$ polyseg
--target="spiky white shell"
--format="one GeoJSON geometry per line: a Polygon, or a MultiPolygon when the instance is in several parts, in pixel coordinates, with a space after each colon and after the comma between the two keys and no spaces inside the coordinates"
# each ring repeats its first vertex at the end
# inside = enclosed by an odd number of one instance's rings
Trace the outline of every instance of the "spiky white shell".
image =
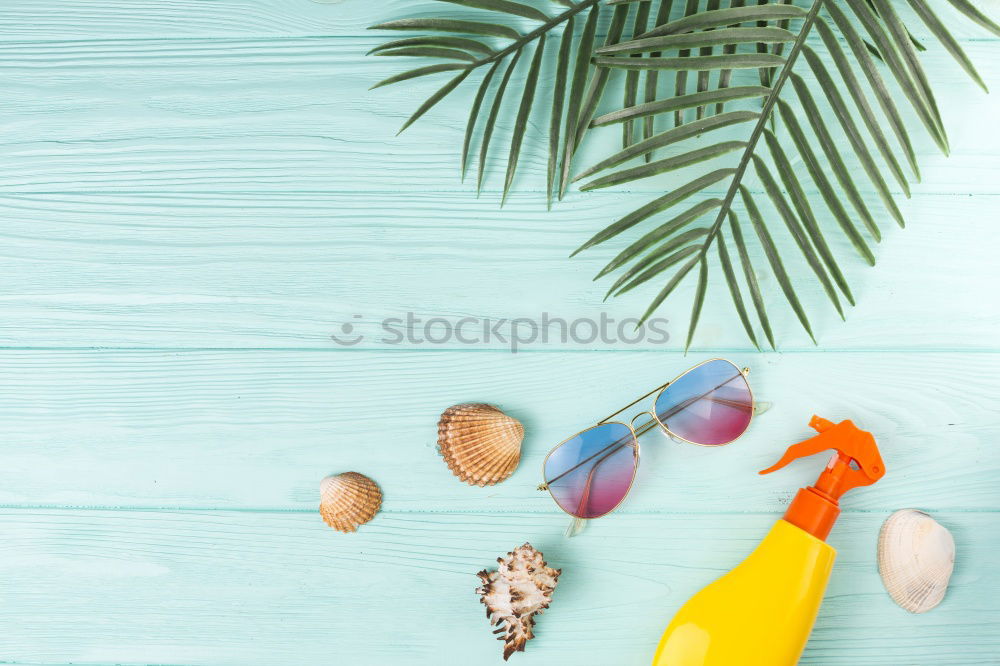
{"type": "Polygon", "coordinates": [[[904,509],[894,512],[884,523],[879,534],[878,549],[879,571],[886,589],[892,599],[903,608],[913,613],[922,613],[930,610],[939,604],[944,597],[953,571],[955,554],[955,543],[949,531],[924,512],[913,509],[904,509]]]}
{"type": "Polygon", "coordinates": [[[324,521],[336,530],[343,532],[355,532],[357,527],[371,520],[379,510],[382,500],[382,494],[377,484],[368,477],[356,472],[348,472],[324,478],[321,482],[320,489],[321,500],[319,510],[324,521]]]}
{"type": "Polygon", "coordinates": [[[477,574],[484,584],[476,590],[481,596],[481,602],[486,605],[486,613],[491,625],[500,626],[494,633],[501,634],[497,639],[504,641],[503,657],[505,661],[516,651],[523,651],[527,641],[533,637],[534,616],[548,607],[561,571],[548,567],[541,553],[534,549],[528,542],[497,559],[498,570],[488,572],[484,570],[477,574]]]}
{"type": "Polygon", "coordinates": [[[472,485],[484,486],[498,483],[509,477],[519,464],[521,448],[524,432],[522,424],[492,405],[478,403],[453,405],[441,415],[438,426],[438,443],[440,452],[452,473],[461,480],[472,485]]]}

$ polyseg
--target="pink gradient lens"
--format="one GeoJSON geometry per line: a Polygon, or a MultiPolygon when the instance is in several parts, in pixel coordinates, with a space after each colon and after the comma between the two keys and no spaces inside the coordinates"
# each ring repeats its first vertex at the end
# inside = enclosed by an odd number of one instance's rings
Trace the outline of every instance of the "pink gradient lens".
{"type": "Polygon", "coordinates": [[[705,363],[691,370],[666,387],[656,401],[655,408],[658,420],[674,434],[693,443],[712,446],[729,443],[744,433],[750,422],[753,411],[753,400],[749,386],[741,370],[729,361],[717,359],[705,363]]]}
{"type": "Polygon", "coordinates": [[[547,486],[558,505],[569,514],[584,519],[596,518],[613,510],[627,495],[635,475],[638,459],[637,447],[633,433],[629,427],[619,423],[608,423],[586,430],[560,445],[551,452],[545,462],[544,473],[547,486]]]}

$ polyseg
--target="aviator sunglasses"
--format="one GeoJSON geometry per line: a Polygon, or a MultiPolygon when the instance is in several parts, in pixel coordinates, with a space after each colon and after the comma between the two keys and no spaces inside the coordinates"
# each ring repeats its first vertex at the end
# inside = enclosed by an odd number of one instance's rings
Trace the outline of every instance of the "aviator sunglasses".
{"type": "Polygon", "coordinates": [[[548,490],[557,504],[563,511],[580,520],[597,518],[613,511],[625,498],[631,489],[639,464],[638,436],[658,426],[670,437],[701,446],[722,446],[740,437],[747,429],[755,412],[760,413],[768,407],[769,403],[756,403],[746,378],[750,368],[741,369],[726,359],[711,359],[691,368],[672,381],[656,388],[602,420],[559,444],[550,451],[543,463],[544,482],[538,490],[548,490]],[[653,394],[657,394],[652,409],[636,415],[628,424],[611,419],[653,394]],[[632,425],[642,416],[652,417],[637,428],[632,425]]]}

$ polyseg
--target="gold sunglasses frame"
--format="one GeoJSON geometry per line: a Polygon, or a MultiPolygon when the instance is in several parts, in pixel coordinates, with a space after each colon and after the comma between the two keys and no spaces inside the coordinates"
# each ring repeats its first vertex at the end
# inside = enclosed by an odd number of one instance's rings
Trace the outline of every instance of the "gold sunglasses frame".
{"type": "Polygon", "coordinates": [[[580,431],[562,441],[550,450],[542,462],[542,478],[545,479],[545,467],[549,458],[558,448],[585,432],[609,424],[616,424],[626,426],[632,432],[632,444],[635,450],[635,464],[627,490],[619,501],[609,510],[591,518],[581,518],[565,510],[555,498],[547,481],[540,484],[536,490],[547,490],[558,507],[568,515],[579,521],[597,519],[615,511],[629,495],[638,472],[641,456],[639,436],[658,426],[670,437],[692,444],[709,448],[713,448],[725,446],[742,437],[749,428],[756,412],[757,404],[752,387],[747,379],[750,372],[749,366],[741,368],[729,359],[718,357],[708,359],[689,368],[664,384],[652,390],[591,426],[580,431]],[[718,444],[703,444],[689,440],[674,433],[660,420],[656,413],[655,405],[663,391],[689,373],[706,364],[722,360],[733,366],[746,383],[751,396],[751,411],[750,418],[744,431],[731,440],[718,444]],[[638,413],[627,423],[610,419],[655,394],[652,409],[638,413]],[[652,416],[651,420],[641,426],[636,430],[633,426],[635,419],[644,415],[652,416]]]}

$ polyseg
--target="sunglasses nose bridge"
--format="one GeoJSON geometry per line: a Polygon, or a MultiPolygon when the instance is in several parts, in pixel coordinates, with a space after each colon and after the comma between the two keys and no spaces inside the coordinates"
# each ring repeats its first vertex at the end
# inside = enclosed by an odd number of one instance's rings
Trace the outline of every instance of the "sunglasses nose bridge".
{"type": "MultiPolygon", "coordinates": [[[[633,416],[630,421],[630,425],[637,430],[635,426],[635,421],[643,416],[652,418],[651,412],[647,411],[642,411],[633,416]]],[[[648,425],[648,422],[643,424],[643,426],[648,425]]]]}
{"type": "Polygon", "coordinates": [[[651,411],[644,411],[638,413],[630,419],[630,424],[637,437],[660,425],[653,412],[651,411]],[[648,420],[636,428],[635,421],[641,417],[647,417],[648,420]]]}

